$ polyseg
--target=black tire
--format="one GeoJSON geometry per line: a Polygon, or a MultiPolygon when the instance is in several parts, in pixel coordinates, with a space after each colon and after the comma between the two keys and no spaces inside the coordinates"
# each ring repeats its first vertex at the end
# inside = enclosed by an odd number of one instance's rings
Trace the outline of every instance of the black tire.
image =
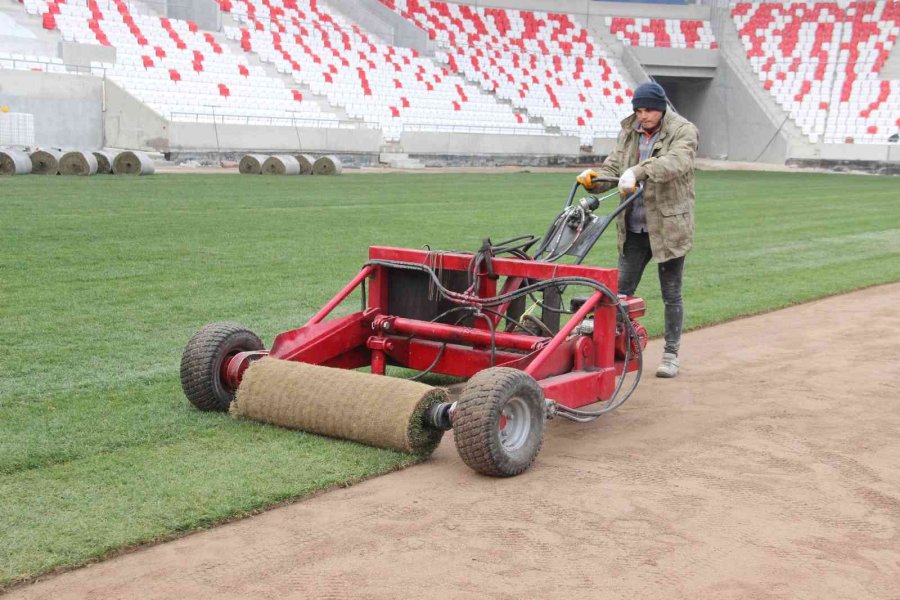
{"type": "Polygon", "coordinates": [[[499,367],[480,371],[468,382],[459,399],[453,417],[454,437],[459,455],[468,466],[477,472],[488,476],[505,477],[514,476],[522,473],[532,464],[542,445],[546,414],[543,391],[532,377],[518,369],[499,367]],[[515,429],[507,434],[507,429],[513,419],[518,419],[515,429]]]}
{"type": "Polygon", "coordinates": [[[251,331],[236,323],[230,322],[217,322],[205,326],[192,337],[186,346],[182,357],[180,373],[182,388],[188,400],[199,409],[207,411],[227,411],[234,397],[235,391],[222,380],[220,370],[226,358],[242,351],[264,350],[264,346],[259,337],[251,331]]]}

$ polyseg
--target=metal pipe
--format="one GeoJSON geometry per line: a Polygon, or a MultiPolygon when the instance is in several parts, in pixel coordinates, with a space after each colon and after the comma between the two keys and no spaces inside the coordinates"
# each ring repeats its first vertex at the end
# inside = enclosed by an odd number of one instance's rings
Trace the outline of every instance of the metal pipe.
{"type": "Polygon", "coordinates": [[[306,323],[306,327],[320,322],[352,292],[360,283],[374,271],[375,267],[371,265],[365,267],[335,296],[306,323]]]}
{"type": "MultiPolygon", "coordinates": [[[[492,339],[491,332],[487,330],[397,317],[388,317],[385,322],[390,324],[386,332],[393,334],[412,335],[426,339],[471,345],[490,346],[492,339]]],[[[497,348],[508,348],[529,351],[534,350],[538,344],[547,340],[541,337],[501,332],[495,332],[493,340],[497,348]]]]}
{"type": "Polygon", "coordinates": [[[574,329],[598,304],[603,295],[601,291],[596,291],[579,309],[571,319],[566,324],[554,337],[547,346],[542,349],[540,353],[528,366],[524,371],[537,379],[535,375],[539,370],[543,364],[562,343],[574,329]]]}

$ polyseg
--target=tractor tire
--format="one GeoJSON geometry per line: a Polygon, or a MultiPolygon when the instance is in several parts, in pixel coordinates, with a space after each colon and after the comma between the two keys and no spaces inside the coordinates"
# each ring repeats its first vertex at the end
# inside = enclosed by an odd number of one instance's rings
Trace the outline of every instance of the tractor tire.
{"type": "Polygon", "coordinates": [[[521,474],[532,464],[542,445],[546,414],[543,392],[534,379],[523,371],[511,368],[499,367],[481,371],[469,380],[458,401],[453,416],[454,437],[459,455],[470,468],[481,474],[498,477],[507,477],[521,474]]]}
{"type": "Polygon", "coordinates": [[[219,322],[206,325],[190,339],[184,350],[181,363],[180,375],[182,388],[188,400],[202,411],[227,411],[235,395],[235,391],[223,381],[220,373],[224,361],[229,357],[244,351],[264,350],[264,345],[256,334],[240,325],[232,322],[219,322]]]}

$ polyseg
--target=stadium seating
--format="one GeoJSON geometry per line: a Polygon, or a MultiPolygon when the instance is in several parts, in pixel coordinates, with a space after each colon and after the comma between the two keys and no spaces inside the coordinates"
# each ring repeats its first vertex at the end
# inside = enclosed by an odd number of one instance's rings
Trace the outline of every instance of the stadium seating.
{"type": "Polygon", "coordinates": [[[900,130],[900,81],[879,79],[879,74],[900,31],[900,1],[873,1],[762,3],[738,3],[732,6],[732,16],[749,60],[761,83],[777,100],[812,142],[839,143],[885,143],[888,137],[900,130]]]}
{"type": "Polygon", "coordinates": [[[59,57],[51,57],[31,55],[24,55],[20,53],[10,53],[0,51],[0,68],[55,73],[69,73],[59,57]]]}
{"type": "Polygon", "coordinates": [[[314,93],[326,96],[332,105],[342,107],[350,117],[381,128],[387,140],[397,140],[403,131],[418,130],[494,133],[543,134],[545,129],[539,124],[529,123],[525,117],[434,62],[412,50],[382,43],[315,0],[219,0],[220,7],[237,19],[241,27],[226,27],[227,38],[237,41],[245,51],[256,53],[262,61],[274,64],[280,72],[292,75],[296,81],[308,86],[314,93]]]}
{"type": "Polygon", "coordinates": [[[714,49],[718,47],[708,21],[695,20],[613,17],[606,17],[606,23],[611,33],[624,43],[631,46],[670,48],[686,48],[714,49]]]}
{"type": "Polygon", "coordinates": [[[474,7],[427,0],[379,0],[426,31],[442,50],[439,56],[453,72],[460,73],[489,92],[536,117],[564,134],[577,135],[586,146],[596,137],[614,137],[619,129],[619,121],[630,113],[631,88],[615,65],[588,32],[567,15],[532,11],[474,7]]]}
{"type": "Polygon", "coordinates": [[[285,86],[281,80],[269,77],[261,67],[250,65],[244,56],[232,54],[211,32],[201,32],[193,22],[132,13],[132,7],[122,0],[111,0],[105,10],[94,0],[25,0],[26,11],[41,16],[43,28],[58,29],[65,40],[116,47],[116,63],[94,63],[94,73],[107,76],[165,117],[173,120],[212,121],[259,124],[308,124],[312,126],[335,126],[340,122],[336,115],[322,111],[316,103],[302,102],[302,94],[285,86]]]}

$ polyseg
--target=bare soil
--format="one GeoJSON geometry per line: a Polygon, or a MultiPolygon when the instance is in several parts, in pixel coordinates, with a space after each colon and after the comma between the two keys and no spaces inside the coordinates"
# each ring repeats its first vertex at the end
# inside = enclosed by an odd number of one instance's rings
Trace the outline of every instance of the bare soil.
{"type": "Polygon", "coordinates": [[[552,420],[538,462],[522,476],[499,480],[476,475],[459,461],[450,435],[427,463],[243,520],[12,590],[7,598],[212,598],[517,598],[837,598],[900,599],[900,286],[894,283],[693,332],[685,335],[682,374],[674,381],[652,377],[661,349],[659,341],[651,342],[645,375],[634,397],[618,411],[589,425],[552,420]]]}

